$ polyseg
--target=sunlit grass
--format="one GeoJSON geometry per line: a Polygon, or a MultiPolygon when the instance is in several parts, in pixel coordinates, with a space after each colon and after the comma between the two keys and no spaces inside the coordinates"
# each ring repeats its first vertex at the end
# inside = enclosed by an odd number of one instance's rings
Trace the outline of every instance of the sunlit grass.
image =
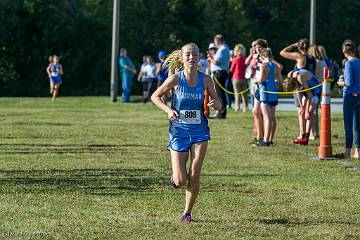
{"type": "MultiPolygon", "coordinates": [[[[195,223],[186,225],[179,223],[184,204],[184,189],[174,190],[169,187],[170,171],[169,153],[166,149],[168,136],[166,115],[150,104],[113,104],[108,97],[59,98],[55,103],[46,98],[0,98],[0,220],[0,234],[5,237],[10,233],[44,233],[44,237],[52,239],[171,239],[175,238],[212,239],[266,239],[270,238],[285,239],[360,239],[360,182],[359,161],[318,161],[310,160],[317,152],[318,141],[310,142],[310,146],[294,146],[290,140],[298,135],[296,112],[277,112],[278,126],[274,148],[255,148],[250,145],[251,140],[252,118],[250,113],[234,113],[231,109],[227,120],[210,120],[211,139],[202,172],[202,189],[193,213],[195,223]]],[[[332,128],[334,153],[341,151],[344,141],[341,115],[333,115],[332,128]]]]}

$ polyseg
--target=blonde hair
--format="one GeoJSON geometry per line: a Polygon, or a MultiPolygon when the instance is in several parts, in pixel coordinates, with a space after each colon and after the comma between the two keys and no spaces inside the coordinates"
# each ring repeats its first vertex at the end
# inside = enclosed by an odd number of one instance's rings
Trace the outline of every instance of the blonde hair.
{"type": "Polygon", "coordinates": [[[198,47],[195,43],[189,43],[187,44],[186,44],[180,49],[174,51],[166,58],[164,63],[163,66],[167,70],[169,74],[173,74],[173,73],[181,71],[184,69],[184,65],[182,59],[182,54],[184,49],[188,47],[190,47],[195,48],[199,53],[200,51],[198,47]]]}
{"type": "Polygon", "coordinates": [[[324,46],[320,45],[318,45],[318,51],[321,58],[322,59],[326,59],[327,58],[327,54],[324,46]]]}
{"type": "Polygon", "coordinates": [[[317,45],[313,44],[315,45],[311,45],[308,50],[308,54],[316,58],[317,59],[322,59],[317,45]]]}
{"type": "Polygon", "coordinates": [[[246,49],[243,44],[237,44],[236,46],[235,44],[234,50],[234,54],[235,56],[240,55],[245,55],[246,53],[246,49]]]}
{"type": "Polygon", "coordinates": [[[263,57],[267,58],[272,59],[273,55],[272,56],[272,52],[270,48],[265,48],[261,51],[260,55],[263,57]]]}

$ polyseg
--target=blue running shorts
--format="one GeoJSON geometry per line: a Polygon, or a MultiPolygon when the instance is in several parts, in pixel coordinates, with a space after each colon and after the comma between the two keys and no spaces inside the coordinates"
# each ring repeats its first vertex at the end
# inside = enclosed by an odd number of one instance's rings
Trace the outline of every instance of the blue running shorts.
{"type": "Polygon", "coordinates": [[[170,134],[169,141],[168,145],[167,146],[168,150],[171,150],[179,152],[188,152],[190,149],[192,144],[200,142],[202,142],[210,140],[210,133],[211,132],[207,131],[202,133],[201,134],[188,136],[176,137],[170,134]]]}

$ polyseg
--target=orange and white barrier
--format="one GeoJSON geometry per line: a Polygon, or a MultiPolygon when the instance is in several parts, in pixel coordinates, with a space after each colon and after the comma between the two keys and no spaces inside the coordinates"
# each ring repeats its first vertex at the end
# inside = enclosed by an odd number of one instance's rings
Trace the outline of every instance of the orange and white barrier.
{"type": "Polygon", "coordinates": [[[324,67],[324,82],[322,92],[321,105],[321,109],[320,132],[320,145],[318,149],[318,158],[321,159],[325,159],[330,158],[332,157],[331,134],[331,111],[330,104],[331,86],[331,82],[335,80],[331,79],[330,78],[330,69],[326,67],[324,67]]]}
{"type": "Polygon", "coordinates": [[[210,112],[210,110],[208,106],[209,100],[209,95],[207,90],[205,90],[204,95],[204,114],[208,119],[210,112]]]}

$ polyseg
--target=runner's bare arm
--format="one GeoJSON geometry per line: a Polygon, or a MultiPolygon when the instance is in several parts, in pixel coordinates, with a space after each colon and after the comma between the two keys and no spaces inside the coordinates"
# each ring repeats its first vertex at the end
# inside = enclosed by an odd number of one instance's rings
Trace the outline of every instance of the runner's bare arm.
{"type": "Polygon", "coordinates": [[[277,65],[275,68],[275,78],[278,83],[282,84],[283,82],[283,78],[281,74],[282,68],[279,68],[277,65]]]}
{"type": "Polygon", "coordinates": [[[246,65],[249,65],[253,57],[253,54],[251,49],[250,48],[250,53],[246,59],[245,62],[246,65]]]}
{"type": "Polygon", "coordinates": [[[282,68],[283,70],[283,65],[275,60],[273,58],[272,63],[274,63],[276,67],[275,68],[275,77],[276,81],[282,83],[283,79],[281,74],[282,68]]]}
{"type": "Polygon", "coordinates": [[[51,74],[50,69],[51,65],[50,63],[46,69],[46,71],[49,77],[51,77],[51,74]]]}
{"type": "Polygon", "coordinates": [[[63,68],[61,64],[59,67],[59,74],[62,75],[63,75],[63,68]]]}
{"type": "Polygon", "coordinates": [[[169,107],[163,102],[161,98],[169,91],[178,85],[179,78],[179,74],[174,74],[170,76],[169,76],[159,88],[155,91],[151,97],[152,102],[158,107],[168,114],[168,119],[172,121],[176,119],[178,117],[178,113],[174,110],[169,107]]]}
{"type": "Polygon", "coordinates": [[[264,63],[260,65],[260,77],[255,79],[254,80],[255,83],[260,83],[266,80],[268,75],[268,67],[267,63],[264,63]]]}
{"type": "MultiPolygon", "coordinates": [[[[305,72],[298,75],[299,79],[302,84],[305,90],[309,88],[309,86],[307,82],[311,77],[308,71],[305,72]]],[[[313,97],[311,90],[307,90],[309,91],[306,91],[306,100],[304,105],[305,109],[305,113],[309,113],[311,109],[311,105],[312,95],[313,97]]]]}
{"type": "Polygon", "coordinates": [[[281,56],[287,59],[296,61],[297,59],[301,58],[301,54],[298,52],[292,52],[291,50],[295,48],[297,44],[292,44],[287,47],[281,50],[280,53],[281,56]]]}
{"type": "Polygon", "coordinates": [[[210,97],[210,100],[208,104],[209,107],[213,107],[217,110],[220,111],[221,109],[221,105],[216,92],[214,83],[212,79],[207,75],[206,75],[204,79],[204,84],[205,90],[206,88],[208,92],[210,97]]]}

